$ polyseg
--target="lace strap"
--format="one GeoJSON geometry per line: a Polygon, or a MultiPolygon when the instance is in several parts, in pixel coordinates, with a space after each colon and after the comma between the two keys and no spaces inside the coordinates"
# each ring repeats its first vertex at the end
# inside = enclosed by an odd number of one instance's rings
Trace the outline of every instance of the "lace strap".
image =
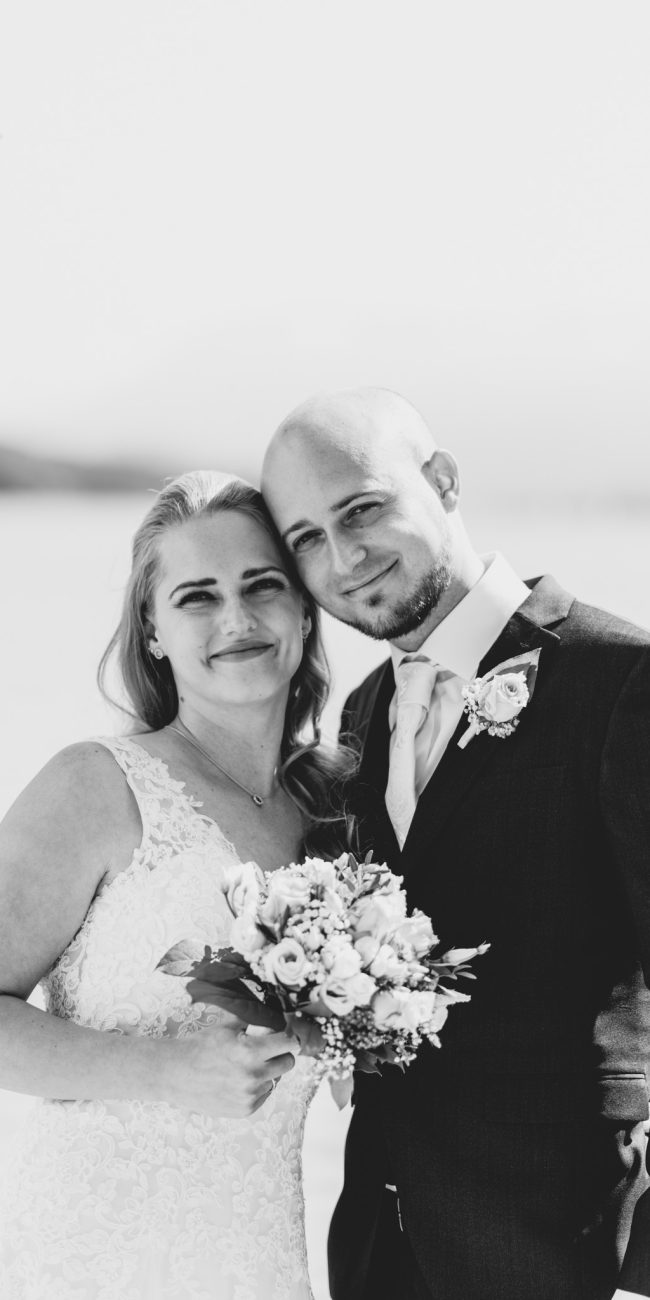
{"type": "Polygon", "coordinates": [[[198,826],[202,821],[195,811],[195,802],[185,792],[185,783],[173,778],[165,761],[152,755],[131,737],[101,737],[92,738],[110,752],[123,773],[136,801],[142,822],[143,832],[141,851],[145,854],[153,848],[163,849],[165,857],[196,842],[198,826]]]}

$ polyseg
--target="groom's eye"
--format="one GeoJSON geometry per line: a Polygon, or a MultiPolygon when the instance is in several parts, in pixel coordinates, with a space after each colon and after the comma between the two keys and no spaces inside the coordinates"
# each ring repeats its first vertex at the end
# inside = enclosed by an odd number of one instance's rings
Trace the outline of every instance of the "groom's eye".
{"type": "Polygon", "coordinates": [[[301,552],[308,548],[310,544],[318,538],[318,532],[313,530],[302,534],[292,543],[292,550],[295,552],[301,552]]]}
{"type": "Polygon", "coordinates": [[[350,522],[353,524],[371,522],[375,517],[380,508],[381,502],[363,502],[356,505],[349,510],[346,516],[346,522],[350,522]]]}

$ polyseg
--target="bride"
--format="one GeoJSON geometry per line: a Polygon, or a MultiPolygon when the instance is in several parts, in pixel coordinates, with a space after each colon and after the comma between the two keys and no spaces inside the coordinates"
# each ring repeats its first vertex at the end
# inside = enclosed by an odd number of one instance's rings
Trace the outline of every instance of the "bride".
{"type": "Polygon", "coordinates": [[[0,1296],[10,1300],[310,1300],[299,1155],[306,1112],[315,1088],[313,1062],[298,1055],[296,1040],[286,1033],[250,1034],[229,1013],[191,1002],[173,954],[201,957],[205,946],[227,946],[230,916],[224,892],[229,873],[250,860],[266,873],[307,851],[332,854],[345,847],[346,821],[333,799],[348,760],[319,747],[318,721],[328,690],[316,608],[289,565],[259,494],[240,479],[194,471],[163,489],[134,538],[132,569],[121,621],[99,673],[115,658],[137,726],[133,735],[83,742],[58,753],[17,800],[0,829],[0,1087],[41,1097],[6,1183],[6,1204],[0,1212],[0,1296]],[[40,983],[46,1011],[26,1002],[40,983]]]}

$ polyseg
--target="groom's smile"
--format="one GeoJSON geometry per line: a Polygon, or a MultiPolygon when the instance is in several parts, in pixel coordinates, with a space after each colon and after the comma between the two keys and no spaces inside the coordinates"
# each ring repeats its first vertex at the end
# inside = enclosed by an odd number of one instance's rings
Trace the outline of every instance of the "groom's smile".
{"type": "Polygon", "coordinates": [[[372,575],[361,580],[353,585],[342,591],[343,596],[354,596],[361,592],[364,596],[372,587],[372,589],[394,570],[400,561],[396,559],[386,567],[372,575]]]}

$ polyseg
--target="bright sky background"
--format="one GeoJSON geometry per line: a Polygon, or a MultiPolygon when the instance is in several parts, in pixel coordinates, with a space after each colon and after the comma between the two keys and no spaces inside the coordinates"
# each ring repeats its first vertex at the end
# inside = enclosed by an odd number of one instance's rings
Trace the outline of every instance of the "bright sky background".
{"type": "Polygon", "coordinates": [[[454,0],[6,0],[0,36],[0,441],[57,453],[152,455],[178,468],[201,462],[254,471],[266,438],[285,412],[313,390],[371,382],[398,388],[420,406],[442,441],[471,461],[473,481],[496,492],[507,480],[517,489],[650,493],[650,5],[647,0],[454,0]]]}

